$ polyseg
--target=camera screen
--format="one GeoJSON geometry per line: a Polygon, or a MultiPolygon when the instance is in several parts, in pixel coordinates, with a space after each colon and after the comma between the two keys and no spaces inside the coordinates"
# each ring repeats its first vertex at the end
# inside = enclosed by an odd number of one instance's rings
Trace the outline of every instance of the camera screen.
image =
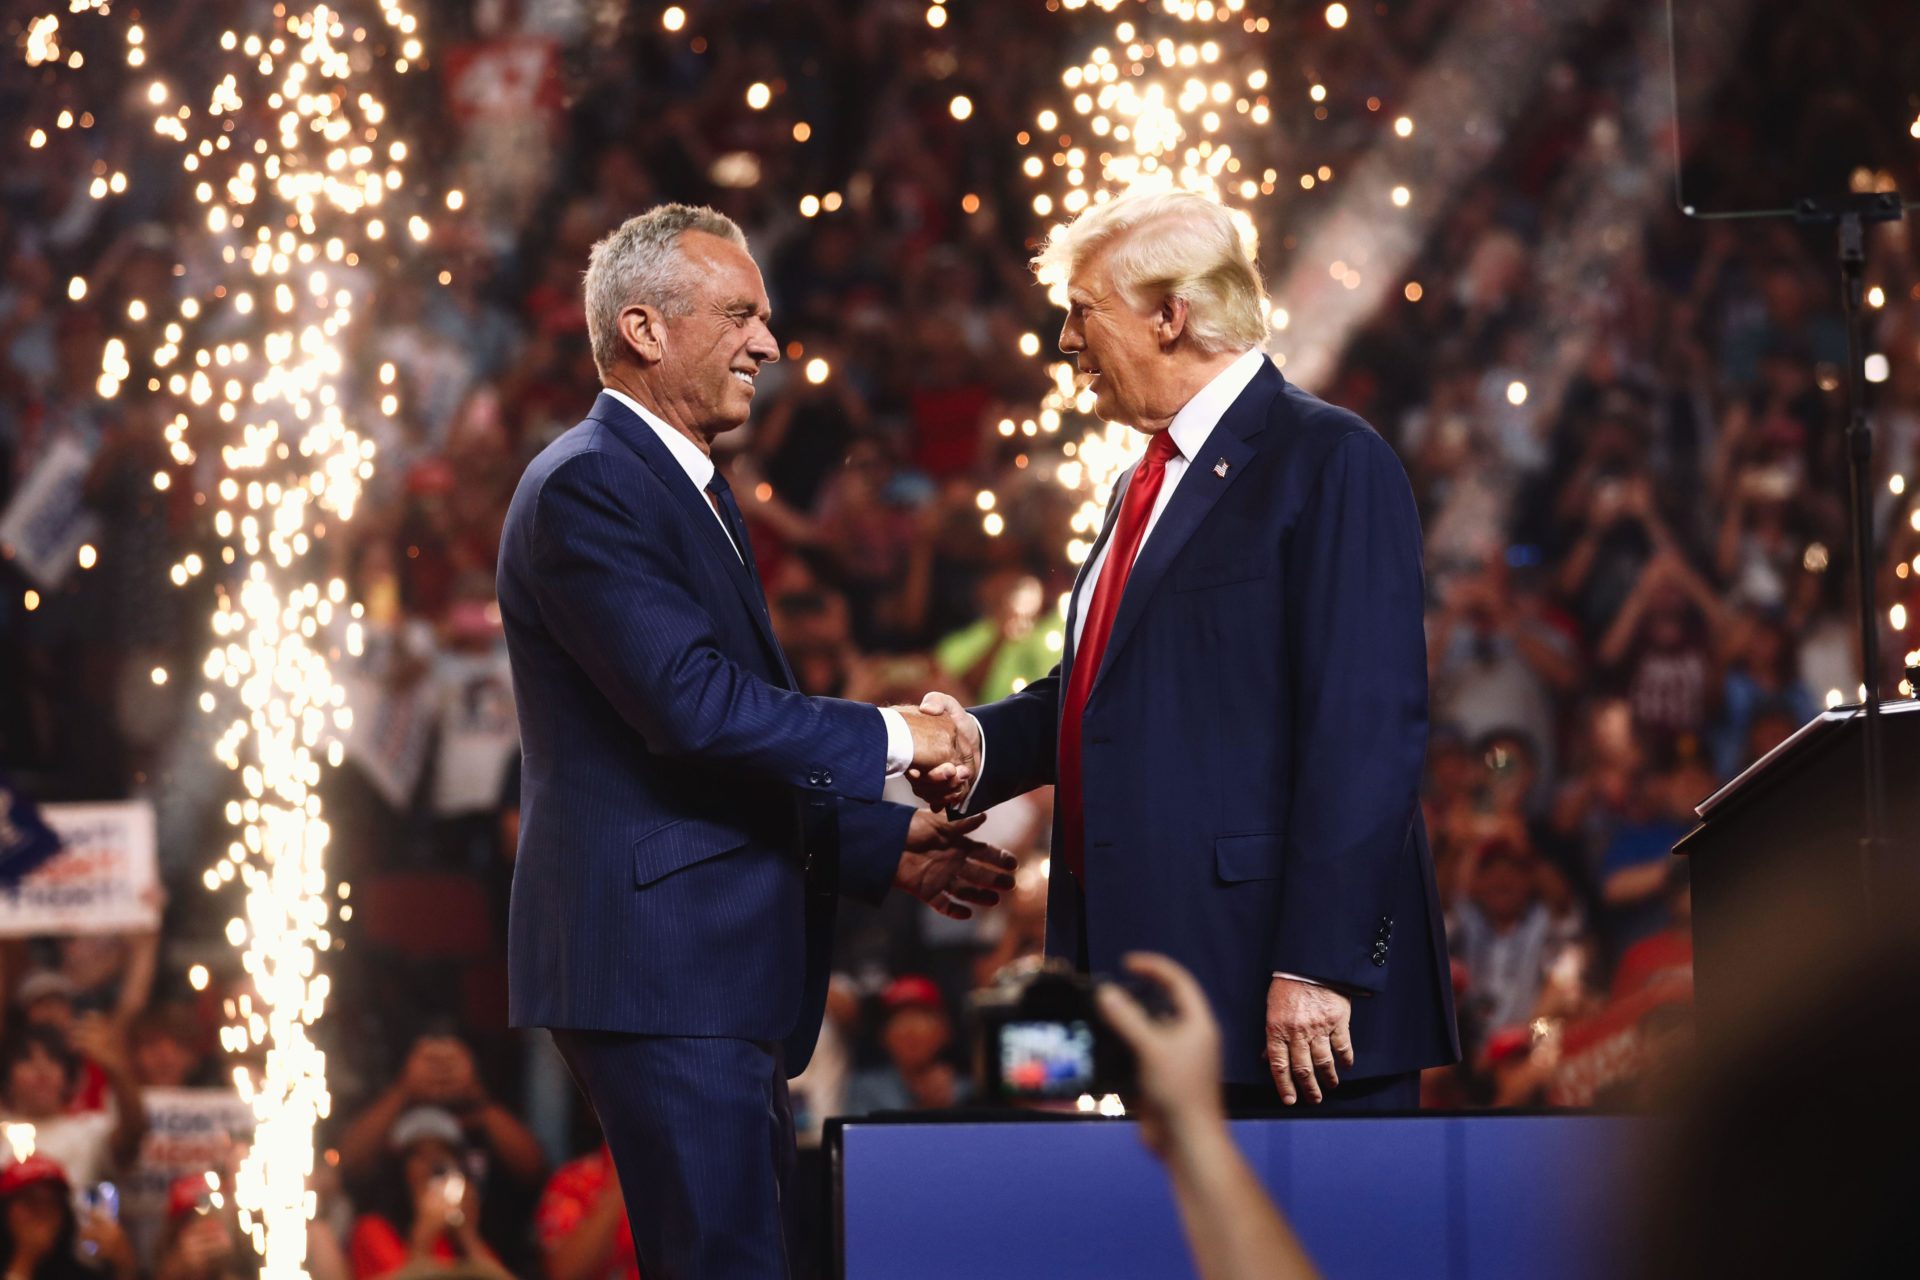
{"type": "Polygon", "coordinates": [[[1027,1098],[1074,1097],[1090,1089],[1095,1077],[1095,1044],[1093,1028],[1083,1020],[1066,1021],[1008,1022],[1002,1027],[999,1041],[1002,1088],[1008,1095],[1027,1098]]]}

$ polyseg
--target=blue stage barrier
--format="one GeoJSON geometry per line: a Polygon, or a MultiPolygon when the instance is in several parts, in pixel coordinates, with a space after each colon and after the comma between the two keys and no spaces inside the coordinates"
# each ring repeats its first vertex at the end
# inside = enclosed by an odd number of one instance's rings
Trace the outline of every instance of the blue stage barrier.
{"type": "MultiPolygon", "coordinates": [[[[1538,1114],[1235,1120],[1233,1137],[1329,1280],[1536,1280],[1597,1280],[1622,1274],[1618,1250],[1631,1192],[1631,1165],[1649,1122],[1634,1117],[1538,1114]]],[[[1089,1120],[847,1121],[838,1139],[838,1188],[844,1280],[1051,1280],[1194,1276],[1164,1171],[1140,1143],[1133,1122],[1089,1120]]]]}

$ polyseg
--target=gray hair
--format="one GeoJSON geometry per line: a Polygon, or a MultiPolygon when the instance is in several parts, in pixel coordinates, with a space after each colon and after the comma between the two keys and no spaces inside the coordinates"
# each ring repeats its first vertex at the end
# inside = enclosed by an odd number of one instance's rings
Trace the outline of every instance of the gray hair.
{"type": "Polygon", "coordinates": [[[1257,240],[1250,222],[1208,196],[1184,190],[1135,190],[1091,206],[1068,225],[1055,227],[1032,265],[1042,283],[1063,288],[1069,278],[1094,252],[1113,246],[1109,263],[1115,288],[1136,308],[1177,296],[1189,305],[1186,331],[1198,350],[1211,354],[1242,351],[1265,345],[1269,322],[1266,297],[1255,259],[1257,240]]]}
{"type": "Polygon", "coordinates": [[[692,306],[691,293],[694,275],[680,243],[684,233],[697,230],[747,249],[746,236],[730,218],[708,207],[671,203],[658,206],[629,219],[592,247],[584,277],[585,313],[594,362],[604,379],[622,351],[617,322],[622,310],[637,304],[651,304],[670,316],[685,315],[692,306]]]}

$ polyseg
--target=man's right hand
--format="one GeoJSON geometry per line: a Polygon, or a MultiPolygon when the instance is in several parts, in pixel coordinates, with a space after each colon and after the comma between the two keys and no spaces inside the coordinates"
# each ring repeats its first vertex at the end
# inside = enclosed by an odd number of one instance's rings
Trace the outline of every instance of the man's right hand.
{"type": "Polygon", "coordinates": [[[934,808],[952,808],[964,801],[976,781],[982,748],[977,725],[961,703],[944,693],[929,693],[918,707],[896,707],[914,736],[914,758],[907,774],[917,794],[934,808]]]}

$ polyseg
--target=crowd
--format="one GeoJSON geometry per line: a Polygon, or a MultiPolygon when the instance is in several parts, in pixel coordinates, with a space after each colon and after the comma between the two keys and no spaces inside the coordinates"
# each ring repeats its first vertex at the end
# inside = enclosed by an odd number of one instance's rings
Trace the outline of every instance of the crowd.
{"type": "MultiPolygon", "coordinates": [[[[1016,343],[1058,324],[1025,267],[1033,224],[1014,139],[1072,43],[1070,23],[1013,4],[959,4],[934,28],[919,4],[713,0],[673,32],[645,12],[498,1],[426,8],[435,53],[393,107],[420,121],[412,181],[467,197],[347,330],[348,355],[380,466],[360,511],[323,553],[366,605],[368,656],[346,675],[358,717],[344,766],[326,781],[333,874],[354,886],[324,1038],[336,1101],[312,1246],[315,1275],[389,1276],[432,1258],[488,1275],[602,1276],[633,1271],[610,1166],[551,1046],[504,1029],[503,927],[519,792],[513,707],[492,584],[499,526],[523,462],[584,413],[596,386],[578,290],[588,245],[623,217],[664,198],[709,202],[741,223],[765,269],[785,358],[761,377],[754,422],[723,440],[782,640],[806,691],[880,702],[1002,697],[1054,665],[1073,496],[1054,480],[1060,440],[999,433],[1000,419],[1029,417],[1049,379],[1016,343]],[[984,529],[980,493],[996,493],[999,532],[984,529]],[[755,80],[775,88],[764,110],[742,96],[755,80]]],[[[1640,4],[1598,3],[1571,59],[1543,67],[1541,97],[1434,219],[1399,289],[1352,336],[1321,394],[1372,421],[1405,461],[1427,530],[1432,717],[1425,792],[1468,1057],[1426,1083],[1431,1106],[1630,1102],[1684,1033],[1690,981],[1686,876],[1667,852],[1698,801],[1861,679],[1848,614],[1840,324],[1829,240],[1786,224],[1688,224],[1660,192],[1604,231],[1606,250],[1578,282],[1554,274],[1556,257],[1586,252],[1598,120],[1633,135],[1636,98],[1665,90],[1640,4]]],[[[0,510],[56,447],[82,448],[99,562],[47,585],[0,564],[0,768],[42,801],[145,797],[159,805],[168,906],[157,934],[16,939],[5,948],[0,1120],[36,1152],[0,1174],[0,1253],[10,1266],[80,1250],[113,1275],[226,1276],[242,1254],[223,1167],[163,1188],[152,1232],[130,1241],[100,1190],[139,1167],[155,1091],[220,1085],[225,911],[198,884],[225,783],[200,741],[190,679],[155,685],[149,670],[197,671],[211,594],[166,582],[176,547],[210,548],[184,471],[167,491],[160,397],[95,395],[102,346],[134,296],[158,297],[197,215],[173,159],[104,116],[31,149],[20,126],[0,140],[0,510]],[[130,175],[125,201],[89,197],[96,159],[130,175]],[[216,971],[207,991],[184,977],[201,960],[216,971]]],[[[1024,860],[1010,905],[962,923],[903,899],[844,911],[826,1034],[795,1099],[803,1133],[839,1113],[967,1104],[967,993],[1041,946],[1048,797],[1005,804],[980,833],[1024,860]]],[[[1904,119],[1777,114],[1851,48],[1826,21],[1876,31],[1888,70],[1912,63],[1920,33],[1884,3],[1812,24],[1799,5],[1761,0],[1736,74],[1707,99],[1685,148],[1690,197],[1721,208],[1767,197],[1831,166],[1842,129],[1875,169],[1913,168],[1904,119]]],[[[1897,226],[1873,234],[1876,476],[1920,466],[1920,262],[1897,226]]],[[[1388,3],[1359,43],[1304,12],[1273,48],[1394,111],[1446,29],[1446,4],[1388,3]]],[[[1896,679],[1919,539],[1899,483],[1875,489],[1890,680],[1896,679]]],[[[145,42],[156,65],[192,67],[208,5],[152,13],[145,42]]],[[[74,105],[61,80],[9,75],[0,115],[19,124],[74,105]]],[[[1273,257],[1310,202],[1279,197],[1260,214],[1273,257]]],[[[1339,127],[1331,162],[1352,161],[1380,132],[1339,127]]],[[[33,6],[5,5],[9,47],[33,6]]],[[[1860,102],[1887,87],[1864,71],[1860,102]]]]}

